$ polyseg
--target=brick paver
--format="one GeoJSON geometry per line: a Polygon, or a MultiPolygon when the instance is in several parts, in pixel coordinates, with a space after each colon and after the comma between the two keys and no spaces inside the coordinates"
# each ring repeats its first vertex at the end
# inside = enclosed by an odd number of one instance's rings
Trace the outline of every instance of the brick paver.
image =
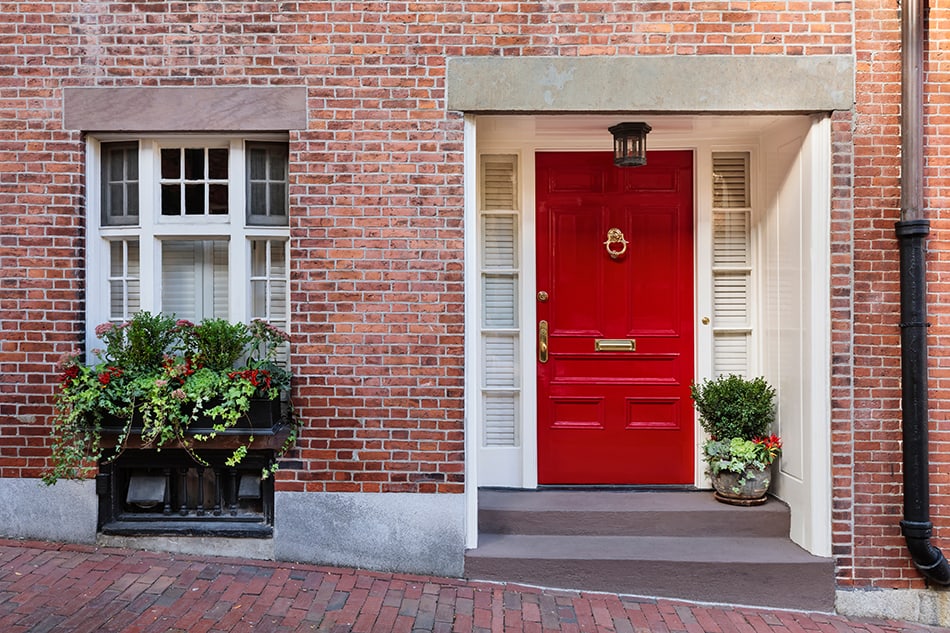
{"type": "Polygon", "coordinates": [[[298,633],[319,631],[326,633],[662,633],[757,633],[828,632],[904,633],[934,631],[938,628],[899,622],[866,621],[825,614],[697,604],[672,600],[556,590],[432,577],[382,573],[290,563],[182,555],[65,544],[0,539],[0,633],[92,632],[157,633],[298,633]]]}

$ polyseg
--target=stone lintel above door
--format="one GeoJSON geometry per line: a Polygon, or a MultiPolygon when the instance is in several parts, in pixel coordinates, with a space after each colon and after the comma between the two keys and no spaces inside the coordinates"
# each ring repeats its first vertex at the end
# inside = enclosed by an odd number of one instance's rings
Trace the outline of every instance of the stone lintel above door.
{"type": "Polygon", "coordinates": [[[851,109],[854,101],[854,58],[849,55],[823,55],[819,56],[669,56],[583,57],[449,57],[447,68],[447,108],[454,111],[475,112],[571,112],[788,113],[824,112],[851,109]]]}

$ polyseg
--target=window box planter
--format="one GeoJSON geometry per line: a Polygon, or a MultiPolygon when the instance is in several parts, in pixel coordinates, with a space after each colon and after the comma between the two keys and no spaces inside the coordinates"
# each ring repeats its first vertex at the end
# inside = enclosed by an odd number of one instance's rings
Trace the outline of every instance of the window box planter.
{"type": "MultiPolygon", "coordinates": [[[[222,431],[215,431],[214,426],[215,421],[207,416],[201,416],[189,425],[186,431],[190,434],[207,434],[214,433],[221,435],[274,434],[276,429],[284,425],[286,418],[285,412],[286,404],[281,399],[251,398],[248,412],[238,418],[234,425],[222,431]]],[[[100,425],[103,434],[118,434],[124,431],[127,425],[126,420],[113,415],[104,415],[100,425]]],[[[129,428],[132,435],[143,429],[142,414],[136,413],[129,428]]]]}
{"type": "Polygon", "coordinates": [[[206,464],[201,451],[212,448],[225,448],[219,441],[225,437],[232,452],[225,465],[235,467],[253,451],[262,447],[256,436],[277,438],[279,428],[287,430],[262,475],[265,479],[276,467],[277,460],[295,444],[297,427],[289,396],[291,373],[278,359],[286,353],[287,334],[259,319],[247,324],[211,319],[196,324],[166,316],[141,312],[122,325],[108,323],[97,327],[97,334],[105,344],[105,350],[96,352],[101,361],[92,367],[81,363],[77,354],[63,359],[53,432],[52,468],[43,476],[48,485],[60,478],[87,478],[96,472],[97,464],[108,464],[120,458],[126,449],[181,450],[199,464],[206,464]]]}

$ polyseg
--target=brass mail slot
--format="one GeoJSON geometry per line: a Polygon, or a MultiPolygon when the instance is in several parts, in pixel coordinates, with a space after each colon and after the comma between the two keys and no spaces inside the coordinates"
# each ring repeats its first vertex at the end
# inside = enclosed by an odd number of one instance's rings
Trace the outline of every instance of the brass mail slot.
{"type": "Polygon", "coordinates": [[[635,351],[636,347],[636,341],[633,339],[595,339],[595,351],[635,351]]]}

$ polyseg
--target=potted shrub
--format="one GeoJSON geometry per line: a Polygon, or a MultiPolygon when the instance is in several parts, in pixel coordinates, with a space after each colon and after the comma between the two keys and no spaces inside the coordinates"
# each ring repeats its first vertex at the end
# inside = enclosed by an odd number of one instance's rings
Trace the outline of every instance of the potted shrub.
{"type": "Polygon", "coordinates": [[[765,502],[768,488],[771,482],[771,466],[781,453],[781,439],[770,432],[775,416],[775,390],[763,377],[749,379],[735,374],[691,384],[691,394],[703,428],[709,436],[702,449],[717,500],[740,505],[753,505],[765,502]]]}
{"type": "MultiPolygon", "coordinates": [[[[253,320],[250,325],[211,318],[196,324],[159,314],[140,312],[121,325],[108,323],[97,326],[96,333],[105,348],[93,351],[99,361],[90,367],[81,362],[78,351],[63,358],[53,426],[52,467],[43,477],[48,484],[60,478],[87,477],[103,457],[102,433],[114,434],[114,451],[106,460],[118,457],[131,436],[139,435],[143,447],[181,446],[198,462],[203,462],[194,447],[221,434],[236,434],[242,438],[227,465],[239,464],[257,433],[272,433],[276,424],[287,424],[290,433],[279,454],[290,448],[296,438],[296,424],[289,398],[291,372],[277,362],[277,356],[290,337],[262,320],[253,320]]],[[[268,471],[276,470],[276,460],[268,471]]]]}

